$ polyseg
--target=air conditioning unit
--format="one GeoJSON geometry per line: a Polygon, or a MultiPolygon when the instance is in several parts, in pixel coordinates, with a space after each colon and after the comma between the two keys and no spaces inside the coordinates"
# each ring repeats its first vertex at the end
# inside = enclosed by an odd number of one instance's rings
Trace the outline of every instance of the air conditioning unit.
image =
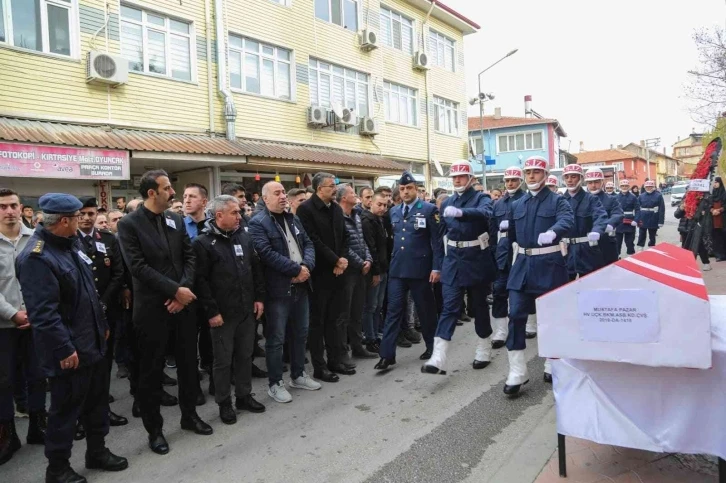
{"type": "Polygon", "coordinates": [[[337,122],[345,126],[351,126],[355,125],[356,121],[356,116],[354,110],[349,108],[344,108],[337,110],[338,112],[334,111],[337,122]]]}
{"type": "Polygon", "coordinates": [[[307,122],[308,126],[324,127],[328,125],[327,118],[328,114],[328,110],[321,106],[312,105],[308,108],[307,117],[307,122]]]}
{"type": "Polygon", "coordinates": [[[413,57],[413,68],[420,70],[429,70],[429,59],[426,53],[422,51],[417,51],[413,57]]]}
{"type": "Polygon", "coordinates": [[[360,34],[360,46],[362,50],[366,51],[370,51],[378,48],[377,41],[377,34],[374,30],[368,29],[363,29],[360,34]]]}
{"type": "Polygon", "coordinates": [[[378,126],[378,122],[374,118],[366,117],[361,118],[359,126],[359,131],[361,135],[371,136],[375,136],[379,133],[378,126]]]}
{"type": "Polygon", "coordinates": [[[89,51],[87,59],[87,75],[86,82],[102,83],[116,86],[128,83],[128,61],[124,58],[120,56],[98,51],[89,51]]]}

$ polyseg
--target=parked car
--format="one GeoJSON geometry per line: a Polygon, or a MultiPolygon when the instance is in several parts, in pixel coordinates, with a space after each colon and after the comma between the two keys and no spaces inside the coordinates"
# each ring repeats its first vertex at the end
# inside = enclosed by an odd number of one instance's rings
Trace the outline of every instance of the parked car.
{"type": "Polygon", "coordinates": [[[687,184],[682,184],[680,185],[674,185],[671,189],[671,199],[670,197],[671,206],[676,206],[681,203],[684,197],[686,192],[687,184]]]}

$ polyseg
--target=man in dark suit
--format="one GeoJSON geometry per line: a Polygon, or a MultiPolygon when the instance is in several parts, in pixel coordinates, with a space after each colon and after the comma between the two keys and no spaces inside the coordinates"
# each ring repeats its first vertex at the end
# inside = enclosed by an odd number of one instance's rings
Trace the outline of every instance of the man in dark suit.
{"type": "Polygon", "coordinates": [[[165,349],[170,325],[174,324],[177,332],[176,355],[182,428],[206,435],[212,434],[212,428],[198,417],[195,404],[198,391],[197,372],[196,323],[194,310],[188,307],[196,298],[192,290],[195,274],[195,256],[181,216],[167,210],[169,201],[175,194],[166,172],[154,169],[141,177],[140,190],[143,200],[141,207],[122,219],[118,225],[122,252],[133,278],[133,321],[139,346],[140,370],[137,393],[144,425],[149,435],[149,447],[157,454],[166,454],[170,449],[162,433],[163,421],[160,410],[165,349]]]}
{"type": "Polygon", "coordinates": [[[343,285],[338,278],[348,267],[347,255],[349,242],[342,209],[333,200],[336,190],[335,178],[333,174],[320,172],[313,177],[312,184],[315,194],[297,208],[297,213],[305,230],[315,247],[315,267],[312,273],[313,289],[312,314],[310,322],[308,339],[314,370],[314,378],[327,382],[337,382],[340,378],[334,373],[350,375],[355,374],[355,365],[343,363],[343,358],[347,353],[341,345],[341,326],[344,319],[340,315],[345,308],[339,303],[343,298],[343,285]],[[327,368],[324,355],[326,348],[328,357],[327,368]]]}

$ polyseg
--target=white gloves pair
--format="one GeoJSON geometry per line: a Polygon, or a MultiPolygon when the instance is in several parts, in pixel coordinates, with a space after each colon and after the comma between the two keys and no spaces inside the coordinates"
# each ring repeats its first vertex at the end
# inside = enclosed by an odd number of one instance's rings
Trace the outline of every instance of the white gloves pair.
{"type": "Polygon", "coordinates": [[[606,233],[611,233],[615,231],[614,227],[611,225],[609,223],[606,227],[606,233]]]}
{"type": "Polygon", "coordinates": [[[445,216],[443,217],[450,217],[457,218],[463,216],[463,212],[461,209],[451,206],[447,206],[444,211],[443,215],[445,216]]]}
{"type": "Polygon", "coordinates": [[[540,233],[538,237],[538,243],[540,246],[545,245],[552,244],[556,237],[557,236],[555,232],[551,230],[548,231],[544,233],[540,233]]]}
{"type": "Polygon", "coordinates": [[[663,224],[659,224],[658,227],[658,228],[662,228],[664,225],[663,224]]]}
{"type": "Polygon", "coordinates": [[[634,227],[637,227],[637,223],[634,219],[633,221],[631,221],[630,225],[634,227]]]}
{"type": "Polygon", "coordinates": [[[591,242],[595,242],[599,241],[600,237],[600,234],[596,232],[591,232],[587,234],[588,241],[591,242]]]}
{"type": "Polygon", "coordinates": [[[499,230],[503,232],[506,231],[508,231],[509,227],[509,225],[508,220],[504,220],[500,223],[499,228],[499,230]]]}

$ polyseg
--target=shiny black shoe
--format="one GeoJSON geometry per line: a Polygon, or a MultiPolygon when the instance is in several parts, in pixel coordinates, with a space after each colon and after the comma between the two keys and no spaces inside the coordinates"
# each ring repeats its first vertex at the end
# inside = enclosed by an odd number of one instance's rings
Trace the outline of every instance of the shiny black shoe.
{"type": "Polygon", "coordinates": [[[525,338],[527,339],[531,339],[536,338],[537,334],[537,333],[530,332],[526,332],[525,334],[525,338]]]}
{"type": "Polygon", "coordinates": [[[176,406],[178,403],[178,399],[177,397],[170,394],[163,390],[162,389],[162,393],[160,401],[160,405],[169,407],[170,406],[176,406]]]}
{"type": "Polygon", "coordinates": [[[426,364],[425,364],[421,367],[421,373],[433,374],[446,375],[448,371],[442,370],[432,365],[426,364]]]}
{"type": "Polygon", "coordinates": [[[406,338],[403,333],[399,333],[399,334],[396,341],[396,346],[404,348],[408,348],[412,347],[412,343],[407,339],[406,338]]]}
{"type": "Polygon", "coordinates": [[[149,446],[151,450],[155,453],[160,455],[164,455],[168,453],[170,449],[169,445],[161,431],[155,434],[149,435],[149,446]]]}
{"type": "Polygon", "coordinates": [[[9,421],[5,422],[0,422],[0,466],[8,462],[12,458],[14,454],[21,446],[21,444],[14,431],[14,421],[9,421]]]}
{"type": "Polygon", "coordinates": [[[254,399],[253,394],[249,394],[240,398],[236,398],[235,405],[237,409],[242,410],[246,410],[255,413],[262,413],[266,410],[265,406],[254,399]]]}
{"type": "Polygon", "coordinates": [[[455,323],[455,324],[458,328],[458,326],[463,326],[464,324],[465,323],[459,320],[458,319],[455,323]]]}
{"type": "Polygon", "coordinates": [[[464,313],[459,318],[460,321],[465,322],[471,322],[472,319],[471,318],[468,314],[464,313]]]}
{"type": "Polygon", "coordinates": [[[342,361],[341,364],[350,369],[355,369],[357,366],[358,365],[351,360],[346,360],[348,361],[342,361]]]}
{"type": "Polygon", "coordinates": [[[85,429],[83,425],[79,420],[76,425],[75,431],[73,439],[76,441],[79,441],[85,439],[86,435],[85,429]]]}
{"type": "Polygon", "coordinates": [[[162,382],[162,386],[175,386],[178,384],[177,379],[174,378],[168,375],[164,372],[163,371],[162,382]]]}
{"type": "Polygon", "coordinates": [[[491,347],[494,349],[498,349],[504,346],[506,342],[507,341],[499,340],[492,340],[491,347]]]}
{"type": "Polygon", "coordinates": [[[29,426],[26,440],[28,444],[33,444],[44,445],[47,426],[47,416],[45,412],[38,412],[36,413],[30,413],[29,418],[29,426]]]}
{"type": "Polygon", "coordinates": [[[181,428],[185,430],[192,431],[200,435],[209,435],[213,434],[213,430],[211,426],[202,420],[198,415],[194,414],[194,415],[186,417],[182,417],[181,422],[181,428]]]}
{"type": "Polygon", "coordinates": [[[380,344],[376,341],[372,341],[374,342],[368,342],[365,346],[368,351],[377,354],[380,352],[380,344]]]}
{"type": "Polygon", "coordinates": [[[74,471],[69,464],[61,469],[51,469],[49,466],[46,470],[46,477],[45,479],[46,483],[87,483],[87,479],[74,471]]]}
{"type": "Polygon", "coordinates": [[[396,364],[396,362],[395,358],[391,359],[383,358],[381,358],[378,363],[374,366],[374,369],[381,371],[385,371],[390,369],[391,367],[392,366],[396,364]]]}
{"type": "Polygon", "coordinates": [[[530,381],[528,380],[523,383],[518,385],[506,385],[505,383],[503,390],[504,394],[509,395],[514,395],[518,393],[523,385],[525,385],[530,381]]]}
{"type": "Polygon", "coordinates": [[[237,416],[235,411],[232,406],[230,398],[224,402],[219,405],[219,412],[221,421],[225,424],[231,425],[237,423],[237,416]]]}
{"type": "Polygon", "coordinates": [[[103,450],[92,455],[87,452],[85,459],[85,465],[87,469],[98,469],[113,472],[122,471],[128,468],[128,462],[126,458],[115,455],[107,448],[103,448],[103,450]]]}
{"type": "Polygon", "coordinates": [[[111,411],[109,411],[109,422],[110,426],[114,426],[114,427],[127,425],[128,423],[128,419],[115,413],[111,411]]]}
{"type": "Polygon", "coordinates": [[[421,360],[428,360],[431,358],[432,354],[432,350],[433,349],[427,348],[424,353],[423,352],[419,358],[421,360]]]}
{"type": "Polygon", "coordinates": [[[472,364],[473,369],[482,369],[486,367],[490,364],[490,361],[479,361],[475,359],[472,364]]]}
{"type": "Polygon", "coordinates": [[[269,376],[268,375],[267,371],[262,370],[253,363],[251,369],[251,374],[253,378],[266,378],[269,376]]]}
{"type": "Polygon", "coordinates": [[[135,399],[132,405],[132,416],[136,418],[140,418],[141,416],[141,412],[140,405],[139,401],[135,399]]]}
{"type": "Polygon", "coordinates": [[[544,373],[543,376],[543,380],[545,383],[552,384],[553,380],[552,378],[552,374],[548,373],[544,373]]]}
{"type": "Polygon", "coordinates": [[[402,331],[403,334],[406,339],[412,344],[417,344],[421,343],[422,339],[422,337],[420,333],[411,328],[407,328],[402,331]]]}
{"type": "Polygon", "coordinates": [[[356,370],[351,368],[344,364],[340,363],[335,363],[333,364],[329,363],[328,368],[331,372],[344,375],[352,375],[356,374],[356,370]]]}
{"type": "Polygon", "coordinates": [[[203,392],[200,390],[197,395],[195,404],[197,405],[195,406],[201,406],[205,404],[206,403],[206,399],[203,392]]]}
{"type": "Polygon", "coordinates": [[[330,383],[335,383],[339,381],[339,376],[330,371],[326,369],[320,370],[315,370],[313,374],[314,379],[325,382],[330,383]]]}

